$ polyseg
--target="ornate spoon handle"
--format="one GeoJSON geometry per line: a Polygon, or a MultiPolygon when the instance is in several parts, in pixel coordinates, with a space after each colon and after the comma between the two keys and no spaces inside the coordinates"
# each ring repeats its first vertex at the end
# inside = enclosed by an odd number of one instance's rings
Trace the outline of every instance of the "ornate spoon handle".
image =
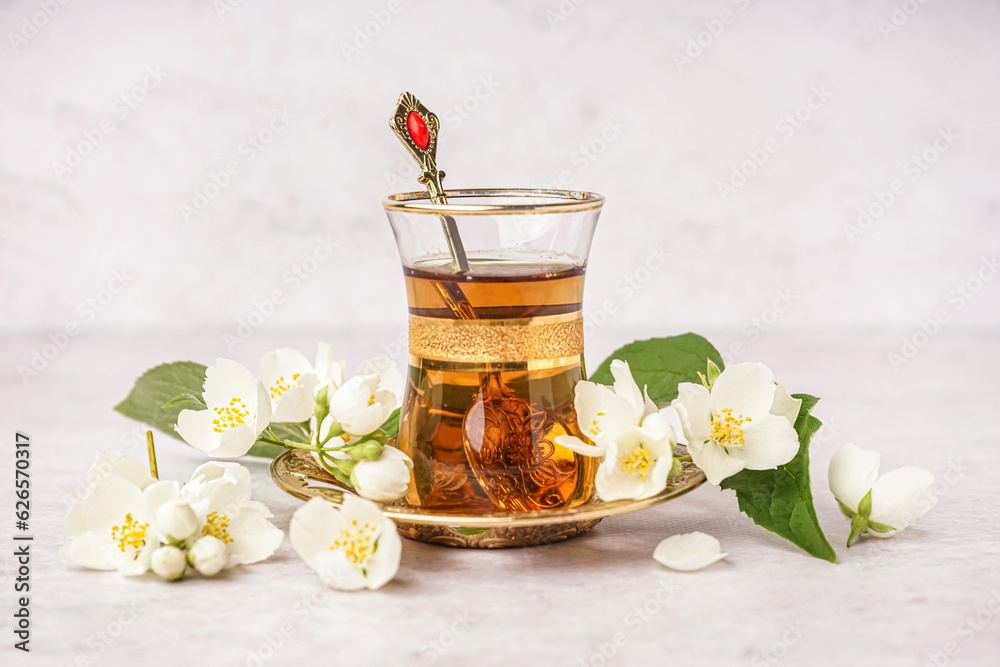
{"type": "MultiPolygon", "coordinates": [[[[445,173],[436,168],[436,152],[439,129],[439,121],[436,115],[431,112],[414,96],[408,92],[404,92],[399,97],[395,111],[390,121],[391,128],[423,171],[417,180],[428,188],[432,203],[446,205],[447,201],[442,184],[445,173]]],[[[440,216],[452,260],[453,272],[460,273],[469,271],[469,264],[456,222],[451,216],[440,216]]]]}

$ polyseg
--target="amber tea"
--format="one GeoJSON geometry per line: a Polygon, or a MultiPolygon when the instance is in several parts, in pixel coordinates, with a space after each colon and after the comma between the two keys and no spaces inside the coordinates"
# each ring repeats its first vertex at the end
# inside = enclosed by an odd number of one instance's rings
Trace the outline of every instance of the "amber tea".
{"type": "Polygon", "coordinates": [[[554,444],[558,434],[580,435],[573,406],[574,385],[584,377],[581,354],[558,356],[573,336],[582,336],[582,301],[584,267],[573,263],[472,259],[468,271],[456,274],[447,260],[417,262],[404,268],[411,319],[410,342],[411,356],[397,445],[414,460],[414,478],[406,502],[413,506],[444,512],[473,513],[543,510],[579,505],[591,499],[596,462],[554,444]]]}

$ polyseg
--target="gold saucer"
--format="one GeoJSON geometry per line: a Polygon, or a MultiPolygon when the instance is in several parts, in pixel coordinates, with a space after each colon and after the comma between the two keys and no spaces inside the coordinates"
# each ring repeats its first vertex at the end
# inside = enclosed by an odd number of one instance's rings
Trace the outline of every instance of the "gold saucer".
{"type": "MultiPolygon", "coordinates": [[[[501,548],[543,545],[570,538],[588,531],[604,518],[648,508],[689,492],[706,481],[704,473],[691,463],[685,462],[680,476],[669,480],[666,488],[657,495],[640,500],[594,501],[573,508],[517,513],[497,513],[472,515],[448,514],[405,506],[402,502],[380,506],[383,512],[396,523],[401,535],[419,541],[455,547],[486,548],[501,548]]],[[[337,507],[347,491],[305,451],[291,449],[276,457],[271,464],[271,475],[278,486],[289,494],[304,500],[322,496],[337,507]]]]}

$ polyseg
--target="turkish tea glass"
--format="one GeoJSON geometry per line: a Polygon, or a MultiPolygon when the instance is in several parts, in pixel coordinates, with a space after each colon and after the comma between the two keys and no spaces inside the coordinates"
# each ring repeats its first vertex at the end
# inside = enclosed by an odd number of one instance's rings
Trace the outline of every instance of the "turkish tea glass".
{"type": "Polygon", "coordinates": [[[383,201],[401,256],[409,306],[409,363],[396,446],[412,458],[414,465],[406,503],[412,507],[454,514],[517,512],[573,507],[593,499],[596,459],[577,455],[554,442],[559,434],[581,435],[573,403],[575,383],[584,379],[582,298],[584,273],[594,231],[604,198],[592,193],[557,190],[491,189],[447,191],[448,204],[433,204],[426,192],[396,194],[383,201]],[[462,270],[446,230],[453,220],[469,266],[462,270]]]}

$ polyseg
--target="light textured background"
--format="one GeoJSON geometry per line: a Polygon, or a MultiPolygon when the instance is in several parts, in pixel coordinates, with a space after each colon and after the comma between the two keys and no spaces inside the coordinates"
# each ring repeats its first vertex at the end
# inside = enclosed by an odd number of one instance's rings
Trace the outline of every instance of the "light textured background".
{"type": "MultiPolygon", "coordinates": [[[[798,299],[782,327],[893,327],[905,332],[946,302],[948,291],[975,272],[983,256],[1000,251],[1000,209],[997,198],[1000,96],[1000,7],[990,2],[929,2],[885,40],[877,23],[891,18],[892,2],[756,3],[583,3],[561,23],[549,24],[560,3],[412,3],[402,0],[402,10],[349,62],[342,50],[385,3],[244,3],[220,19],[210,3],[127,6],[111,2],[70,3],[17,52],[1,49],[0,176],[3,327],[53,329],[79,318],[78,305],[105,287],[115,269],[127,268],[135,280],[85,330],[207,327],[223,335],[274,288],[289,295],[265,327],[325,324],[333,334],[362,317],[370,326],[402,328],[404,299],[392,241],[379,202],[386,193],[417,188],[406,154],[386,126],[398,92],[411,89],[442,117],[446,133],[439,152],[449,187],[551,184],[566,170],[572,187],[596,190],[609,197],[592,260],[587,299],[593,310],[607,297],[622,302],[614,323],[629,328],[657,318],[672,330],[739,323],[768,306],[777,290],[792,288],[798,299]],[[960,138],[852,245],[844,230],[938,133],[949,126],[960,138]],[[276,107],[295,117],[189,224],[178,211],[230,160],[241,159],[239,144],[265,125],[276,107]],[[769,137],[784,138],[774,126],[823,85],[832,96],[724,203],[716,186],[769,137]],[[672,261],[628,301],[614,284],[646,259],[649,245],[661,245],[672,261]],[[299,289],[283,277],[327,234],[342,245],[299,289]],[[736,19],[680,73],[674,58],[726,8],[736,19]],[[53,167],[107,117],[115,126],[75,170],[59,179],[53,167]],[[160,67],[166,78],[122,120],[114,102],[142,81],[146,67],[160,67]],[[624,129],[591,161],[579,149],[601,135],[609,120],[624,129]]],[[[1000,326],[1000,290],[991,287],[953,319],[958,327],[1000,326]]],[[[1,24],[5,36],[37,7],[30,2],[10,4],[1,24]]]]}
{"type": "MultiPolygon", "coordinates": [[[[192,581],[176,587],[66,570],[54,563],[66,506],[98,446],[128,450],[133,425],[109,410],[143,368],[168,359],[232,356],[253,368],[265,350],[290,344],[311,353],[317,339],[330,340],[352,364],[383,351],[400,360],[405,316],[401,274],[380,198],[416,187],[414,170],[386,124],[399,91],[410,89],[440,115],[445,128],[439,155],[450,187],[564,184],[608,196],[591,259],[586,296],[591,366],[628,339],[694,330],[707,334],[731,360],[765,360],[789,387],[825,397],[817,411],[827,426],[813,466],[818,510],[844,562],[836,569],[798,554],[736,514],[734,497],[705,489],[657,510],[603,524],[592,536],[557,547],[500,554],[463,553],[405,543],[401,578],[381,594],[329,598],[267,664],[296,664],[325,655],[372,664],[574,664],[588,660],[663,579],[683,583],[670,608],[634,634],[612,663],[660,664],[669,649],[685,664],[753,664],[796,621],[806,625],[801,641],[787,647],[789,664],[923,664],[953,640],[961,649],[953,664],[992,664],[1000,649],[998,620],[966,642],[957,625],[984,608],[999,585],[996,508],[1000,289],[990,263],[1000,250],[1000,39],[1000,7],[994,2],[928,0],[891,33],[879,29],[904,2],[648,2],[402,3],[393,15],[385,2],[244,2],[221,16],[212,3],[71,2],[33,34],[23,26],[41,9],[36,0],[0,6],[0,393],[4,433],[27,430],[36,440],[36,663],[163,661],[191,637],[201,658],[242,666],[317,585],[286,543],[275,560],[213,583],[192,581]],[[896,540],[840,549],[847,530],[824,486],[828,457],[847,440],[884,451],[886,469],[916,463],[944,477],[955,460],[968,468],[925,521],[896,540]],[[695,528],[717,535],[731,560],[699,576],[672,576],[648,558],[658,539],[695,528]],[[771,137],[779,146],[738,191],[723,199],[717,185],[771,137]],[[846,229],[898,177],[906,189],[871,227],[850,239],[846,229]],[[232,159],[242,170],[189,222],[179,212],[232,159]],[[958,139],[914,182],[905,165],[949,127],[958,139]],[[249,161],[240,144],[267,124],[276,108],[295,117],[249,161]],[[790,137],[775,125],[807,101],[813,88],[830,95],[790,137]],[[226,340],[276,289],[283,299],[245,341],[226,340]],[[466,611],[478,620],[434,660],[424,650],[466,611]],[[96,640],[133,601],[144,611],[108,648],[96,640]],[[114,127],[69,174],[58,168],[103,122],[114,127]],[[121,106],[151,67],[166,75],[133,109],[121,106]],[[338,247],[303,280],[292,277],[320,240],[338,247]],[[702,53],[680,69],[675,60],[701,33],[702,53]],[[710,41],[705,30],[725,9],[735,19],[710,41]],[[667,266],[645,274],[652,247],[670,255],[667,266]],[[344,51],[367,25],[374,36],[354,54],[344,51]],[[107,286],[123,271],[128,284],[114,295],[107,286]]],[[[255,485],[284,528],[297,503],[272,487],[258,464],[255,485]]],[[[199,458],[175,443],[161,442],[165,474],[186,478],[199,458]]],[[[1,609],[9,609],[14,562],[0,557],[1,609]]],[[[1,515],[6,535],[13,498],[5,482],[1,515]]]]}

